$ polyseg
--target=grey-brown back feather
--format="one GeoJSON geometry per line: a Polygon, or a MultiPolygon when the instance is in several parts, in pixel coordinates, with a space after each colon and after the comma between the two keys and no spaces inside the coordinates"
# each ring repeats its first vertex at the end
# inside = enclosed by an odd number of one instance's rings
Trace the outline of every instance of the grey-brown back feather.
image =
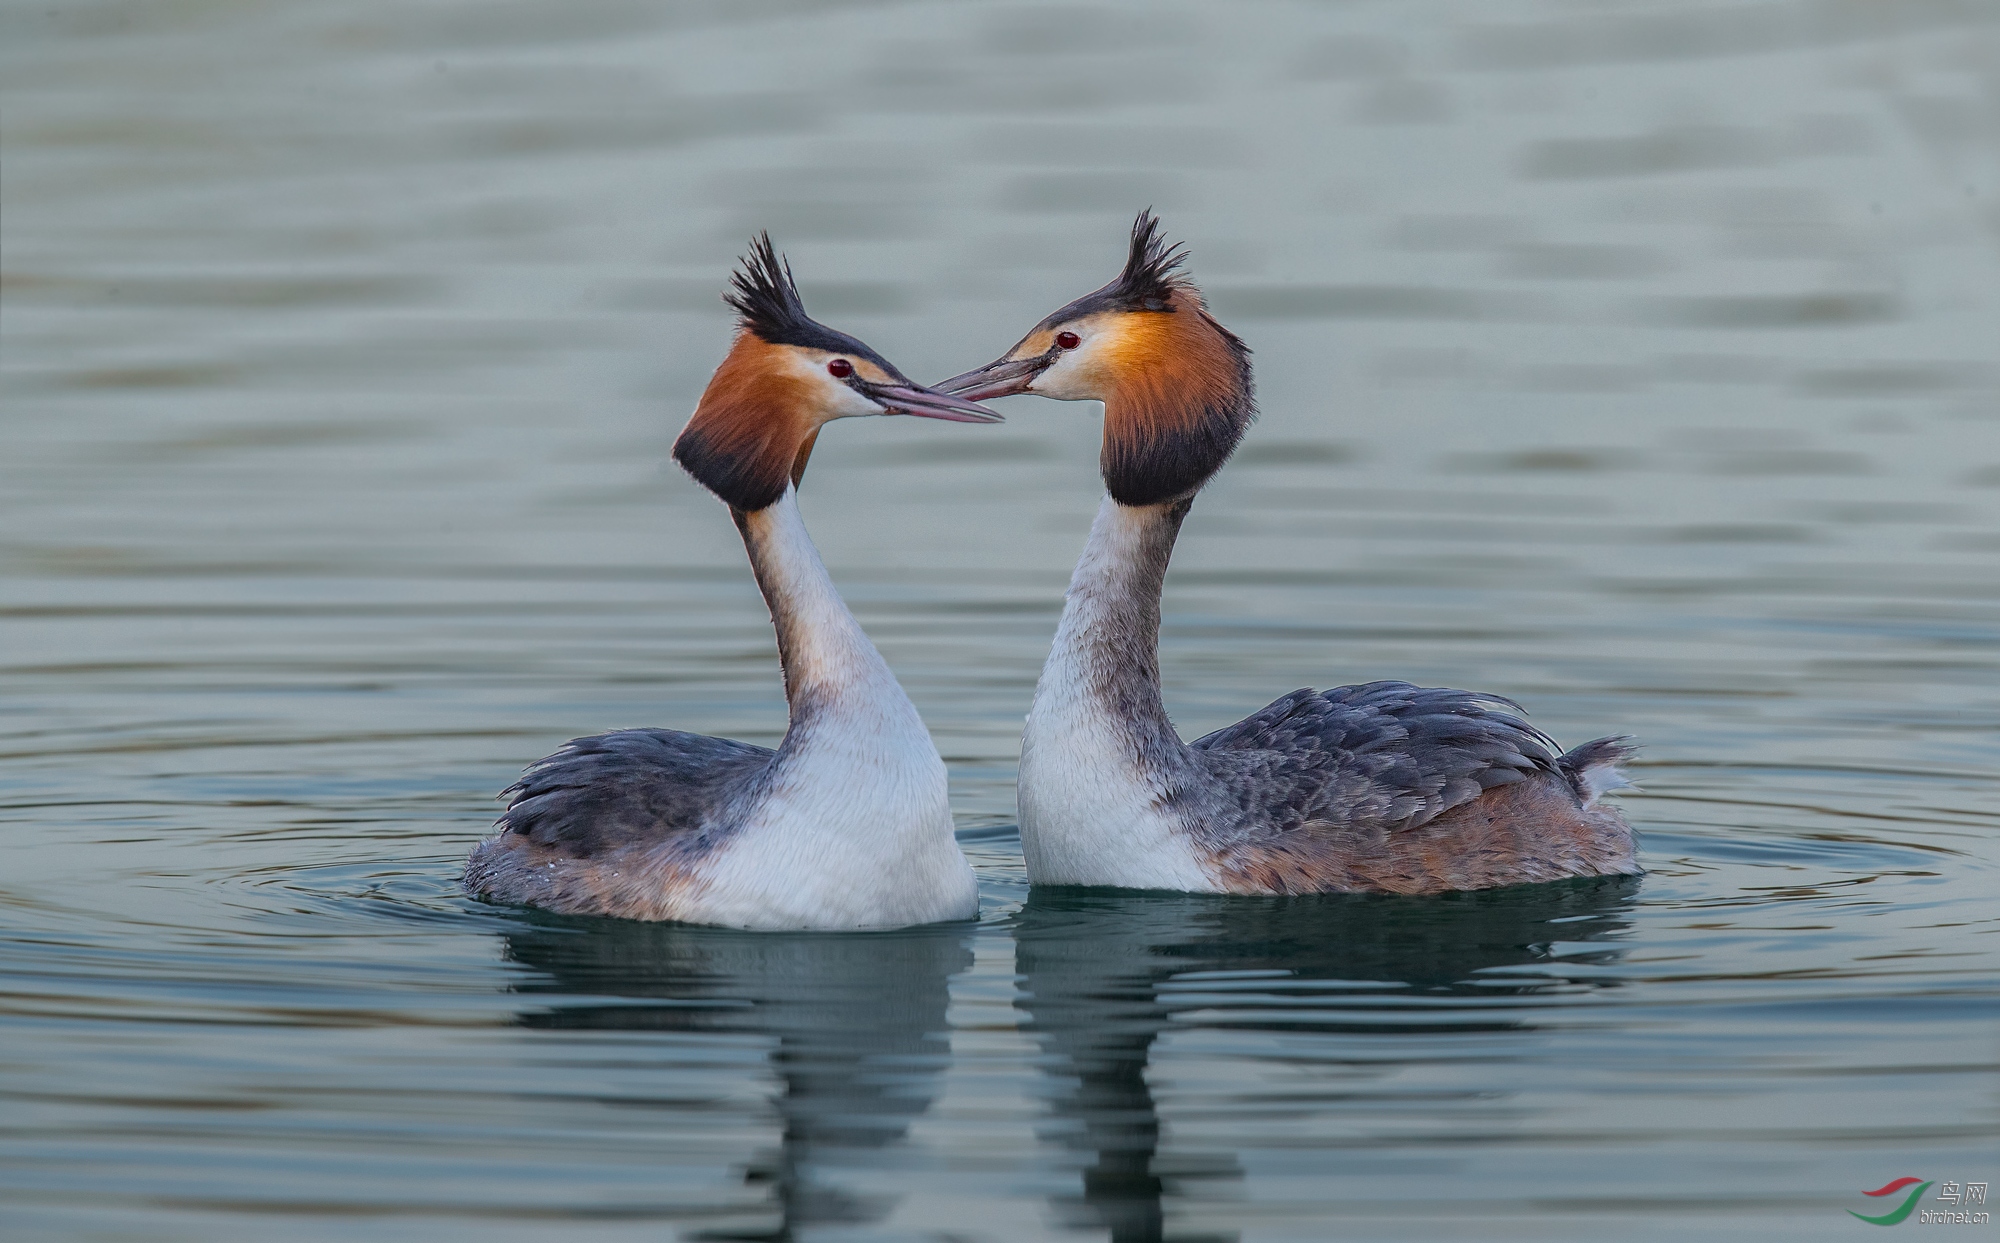
{"type": "Polygon", "coordinates": [[[1193,741],[1186,752],[1204,773],[1177,792],[1176,803],[1191,825],[1204,826],[1210,848],[1226,848],[1285,832],[1311,821],[1367,833],[1415,827],[1494,788],[1544,773],[1574,787],[1552,740],[1514,714],[1519,706],[1495,696],[1388,680],[1354,686],[1292,692],[1242,721],[1193,741]]]}
{"type": "Polygon", "coordinates": [[[740,818],[726,813],[751,796],[777,754],[770,749],[732,740],[665,729],[631,729],[575,739],[526,770],[520,779],[501,793],[508,803],[497,824],[542,846],[579,859],[627,846],[673,843],[690,855],[704,852],[740,818]]]}

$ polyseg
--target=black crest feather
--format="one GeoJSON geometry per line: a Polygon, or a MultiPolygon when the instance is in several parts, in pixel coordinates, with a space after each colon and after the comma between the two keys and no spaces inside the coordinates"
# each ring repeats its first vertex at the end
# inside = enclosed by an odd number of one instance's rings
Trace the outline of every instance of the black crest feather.
{"type": "Polygon", "coordinates": [[[784,339],[796,334],[802,326],[813,324],[804,307],[787,261],[778,255],[767,232],[761,232],[751,240],[750,251],[731,278],[731,287],[723,299],[739,314],[739,323],[745,329],[774,344],[789,343],[784,339]]]}
{"type": "Polygon", "coordinates": [[[745,256],[739,269],[731,275],[730,289],[724,294],[724,301],[738,313],[740,328],[773,345],[790,345],[864,356],[895,372],[876,352],[855,338],[818,323],[807,314],[786,259],[777,253],[767,232],[760,232],[751,242],[749,254],[745,256]]]}
{"type": "Polygon", "coordinates": [[[1070,303],[1045,318],[1039,327],[1050,328],[1093,314],[1109,311],[1146,311],[1170,313],[1176,311],[1172,299],[1175,291],[1194,288],[1183,269],[1188,254],[1183,244],[1169,242],[1163,237],[1160,224],[1150,208],[1140,211],[1133,224],[1126,264],[1118,277],[1101,288],[1070,303]]]}
{"type": "Polygon", "coordinates": [[[1133,224],[1127,261],[1119,277],[1105,291],[1126,308],[1159,311],[1170,310],[1173,291],[1188,284],[1182,272],[1188,254],[1183,244],[1167,242],[1158,221],[1149,207],[1139,213],[1133,224]]]}

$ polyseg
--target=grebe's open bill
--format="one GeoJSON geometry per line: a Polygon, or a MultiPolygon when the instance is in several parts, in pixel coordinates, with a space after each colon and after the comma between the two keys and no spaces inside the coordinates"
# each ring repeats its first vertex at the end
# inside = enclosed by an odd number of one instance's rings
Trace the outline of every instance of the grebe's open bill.
{"type": "Polygon", "coordinates": [[[1047,354],[1028,358],[1011,360],[1004,357],[984,367],[951,378],[931,386],[933,390],[956,395],[971,401],[980,401],[1027,392],[1035,377],[1052,364],[1059,352],[1052,347],[1047,354]]]}
{"type": "Polygon", "coordinates": [[[963,398],[929,388],[897,385],[885,386],[870,385],[865,390],[868,397],[884,407],[890,413],[972,423],[996,423],[1004,421],[1003,416],[963,398]]]}

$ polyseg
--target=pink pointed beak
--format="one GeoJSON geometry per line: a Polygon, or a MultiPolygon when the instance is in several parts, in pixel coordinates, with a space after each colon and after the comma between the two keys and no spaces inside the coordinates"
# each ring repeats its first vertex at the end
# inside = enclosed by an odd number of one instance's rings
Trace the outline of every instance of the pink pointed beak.
{"type": "Polygon", "coordinates": [[[996,423],[1004,421],[1003,416],[962,397],[915,385],[870,385],[867,390],[868,397],[884,407],[888,413],[972,423],[996,423]]]}

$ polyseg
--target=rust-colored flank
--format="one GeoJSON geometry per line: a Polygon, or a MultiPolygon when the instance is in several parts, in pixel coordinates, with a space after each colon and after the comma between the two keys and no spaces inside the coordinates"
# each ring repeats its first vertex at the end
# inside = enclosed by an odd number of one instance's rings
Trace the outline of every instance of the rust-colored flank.
{"type": "Polygon", "coordinates": [[[1279,837],[1241,846],[1213,860],[1228,892],[1267,895],[1325,892],[1380,892],[1415,895],[1488,888],[1575,876],[1632,874],[1638,871],[1631,831],[1617,811],[1600,803],[1584,808],[1559,776],[1549,774],[1492,789],[1415,827],[1371,828],[1311,821],[1279,837]]]}

